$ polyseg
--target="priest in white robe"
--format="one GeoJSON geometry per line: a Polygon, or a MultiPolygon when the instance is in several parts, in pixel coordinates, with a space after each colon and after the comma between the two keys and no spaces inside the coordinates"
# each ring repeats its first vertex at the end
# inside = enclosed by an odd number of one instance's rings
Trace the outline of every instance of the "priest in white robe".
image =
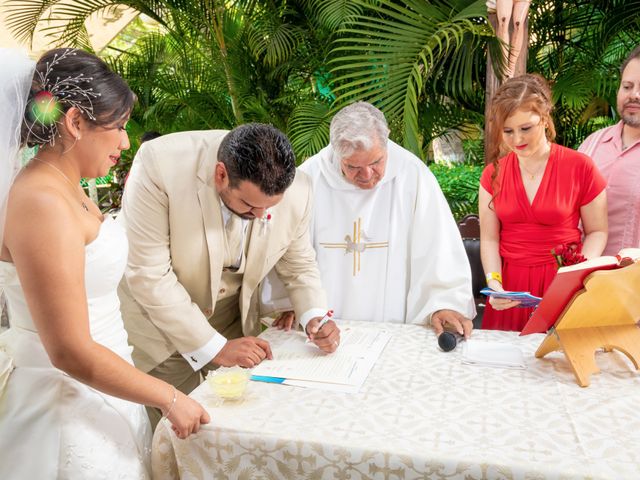
{"type": "MultiPolygon", "coordinates": [[[[314,193],[314,210],[310,228],[323,285],[336,319],[427,324],[431,323],[438,335],[445,325],[468,337],[473,327],[471,320],[475,315],[470,267],[457,226],[436,179],[424,163],[411,153],[388,139],[389,130],[383,114],[371,104],[359,101],[342,109],[331,121],[329,145],[298,167],[312,178],[314,193]]],[[[285,289],[272,274],[262,289],[263,312],[288,310],[285,289]]],[[[275,324],[288,329],[293,321],[293,314],[280,315],[275,324]]]]}

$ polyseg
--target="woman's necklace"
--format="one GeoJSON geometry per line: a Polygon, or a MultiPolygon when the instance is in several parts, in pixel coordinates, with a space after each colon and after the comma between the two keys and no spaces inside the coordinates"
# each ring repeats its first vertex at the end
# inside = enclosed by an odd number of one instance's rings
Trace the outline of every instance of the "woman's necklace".
{"type": "Polygon", "coordinates": [[[521,169],[521,171],[524,171],[528,176],[530,180],[534,180],[537,175],[542,172],[545,167],[546,167],[547,161],[545,160],[533,173],[526,168],[522,163],[523,162],[519,162],[519,165],[521,169]]]}
{"type": "MultiPolygon", "coordinates": [[[[40,159],[34,157],[33,159],[48,166],[53,169],[63,177],[73,188],[75,191],[78,187],[82,188],[78,185],[75,185],[68,177],[64,172],[54,165],[50,163],[40,159]]],[[[80,201],[82,208],[89,213],[89,209],[85,201],[84,194],[80,201]]]]}

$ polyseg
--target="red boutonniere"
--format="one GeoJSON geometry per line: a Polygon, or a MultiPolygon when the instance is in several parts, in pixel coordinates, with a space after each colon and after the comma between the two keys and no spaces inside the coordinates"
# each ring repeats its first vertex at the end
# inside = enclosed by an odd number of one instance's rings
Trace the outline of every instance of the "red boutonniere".
{"type": "Polygon", "coordinates": [[[261,226],[260,229],[260,233],[261,235],[265,235],[270,226],[270,223],[272,216],[268,211],[265,211],[263,215],[260,219],[261,226]]]}
{"type": "Polygon", "coordinates": [[[574,242],[563,244],[558,245],[551,250],[551,253],[554,257],[559,268],[563,266],[575,265],[586,260],[586,259],[581,253],[581,244],[574,242]]]}

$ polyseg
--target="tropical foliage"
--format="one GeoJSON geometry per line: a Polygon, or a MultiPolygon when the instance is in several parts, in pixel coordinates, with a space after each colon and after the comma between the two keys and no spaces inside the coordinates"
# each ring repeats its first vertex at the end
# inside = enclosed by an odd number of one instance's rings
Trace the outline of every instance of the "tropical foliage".
{"type": "MultiPolygon", "coordinates": [[[[354,8],[347,2],[300,2],[240,0],[231,1],[215,0],[196,2],[177,0],[126,0],[115,2],[108,0],[77,1],[67,0],[22,0],[9,2],[8,22],[16,34],[29,39],[40,19],[54,17],[58,19],[49,29],[49,34],[62,44],[89,48],[83,22],[90,14],[119,5],[126,5],[143,13],[158,23],[160,28],[145,32],[127,48],[108,49],[101,53],[129,83],[140,99],[128,127],[134,146],[140,133],[151,130],[167,133],[175,131],[197,129],[229,129],[240,123],[254,121],[272,123],[286,132],[290,118],[293,125],[310,106],[317,112],[319,107],[308,104],[312,98],[331,103],[334,97],[328,86],[327,58],[337,29],[354,8]]],[[[327,135],[311,133],[293,141],[300,154],[311,140],[316,146],[327,142],[327,135]]]]}
{"type": "Polygon", "coordinates": [[[484,166],[479,164],[472,164],[466,163],[444,164],[431,164],[429,168],[436,178],[448,202],[452,212],[457,221],[461,220],[465,215],[477,212],[478,197],[479,189],[479,179],[484,166]]]}
{"type": "Polygon", "coordinates": [[[104,51],[138,94],[140,101],[134,120],[147,129],[169,131],[197,128],[228,128],[245,121],[268,121],[288,132],[301,159],[318,151],[328,141],[328,121],[334,110],[357,97],[376,103],[388,116],[396,138],[422,157],[430,139],[451,128],[477,121],[483,99],[481,78],[484,41],[493,37],[484,19],[484,2],[480,0],[426,2],[419,0],[404,2],[388,0],[229,0],[190,1],[182,0],[90,0],[10,0],[9,24],[18,35],[29,38],[41,18],[58,18],[48,32],[61,43],[89,48],[83,21],[93,13],[122,4],[142,12],[162,25],[162,32],[150,32],[125,51],[104,51]],[[470,114],[463,113],[471,103],[470,114]]]}
{"type": "Polygon", "coordinates": [[[624,0],[602,0],[597,2],[582,0],[570,2],[555,0],[539,0],[532,3],[530,17],[530,37],[528,71],[540,73],[552,82],[556,108],[555,117],[557,125],[559,143],[576,148],[588,134],[616,121],[615,102],[619,79],[619,67],[623,60],[634,47],[640,44],[640,2],[624,0]]]}
{"type": "MultiPolygon", "coordinates": [[[[370,100],[384,111],[392,129],[392,138],[427,161],[430,157],[429,146],[432,139],[455,130],[465,138],[467,158],[482,163],[481,138],[477,136],[484,126],[484,92],[487,50],[498,51],[500,47],[487,21],[485,0],[201,0],[8,0],[8,23],[14,32],[29,39],[41,20],[55,18],[48,31],[58,42],[91,49],[83,22],[92,14],[121,5],[129,6],[156,22],[157,28],[138,29],[128,42],[119,41],[101,53],[127,80],[140,99],[128,128],[134,153],[141,133],[153,129],[164,133],[189,129],[230,128],[244,121],[271,122],[288,133],[300,161],[327,144],[329,121],[336,110],[356,99],[370,100]]],[[[553,82],[559,143],[574,147],[590,132],[615,120],[615,99],[620,61],[640,40],[640,2],[624,0],[573,0],[532,0],[529,17],[529,72],[539,72],[553,82]]],[[[117,194],[108,201],[117,203],[117,194]]]]}
{"type": "Polygon", "coordinates": [[[353,4],[360,8],[339,31],[331,61],[332,71],[335,75],[333,91],[338,97],[330,113],[356,99],[369,101],[384,111],[393,128],[393,136],[411,151],[424,158],[429,141],[452,128],[460,128],[470,121],[477,122],[477,112],[481,111],[481,97],[473,93],[482,90],[481,75],[485,43],[494,37],[484,18],[486,10],[483,1],[450,1],[428,2],[421,0],[396,1],[390,0],[353,0],[353,4]]]}

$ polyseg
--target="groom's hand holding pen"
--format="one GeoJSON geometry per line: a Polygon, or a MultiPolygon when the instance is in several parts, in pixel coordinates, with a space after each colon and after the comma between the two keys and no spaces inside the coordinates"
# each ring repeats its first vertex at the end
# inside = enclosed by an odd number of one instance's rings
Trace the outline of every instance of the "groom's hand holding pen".
{"type": "Polygon", "coordinates": [[[316,317],[310,320],[306,327],[306,332],[310,340],[318,346],[322,350],[328,353],[332,353],[338,348],[340,340],[340,331],[336,324],[332,319],[333,311],[329,310],[323,317],[316,317]]]}
{"type": "Polygon", "coordinates": [[[319,331],[332,317],[333,315],[333,310],[329,310],[321,319],[317,327],[319,331]]]}

